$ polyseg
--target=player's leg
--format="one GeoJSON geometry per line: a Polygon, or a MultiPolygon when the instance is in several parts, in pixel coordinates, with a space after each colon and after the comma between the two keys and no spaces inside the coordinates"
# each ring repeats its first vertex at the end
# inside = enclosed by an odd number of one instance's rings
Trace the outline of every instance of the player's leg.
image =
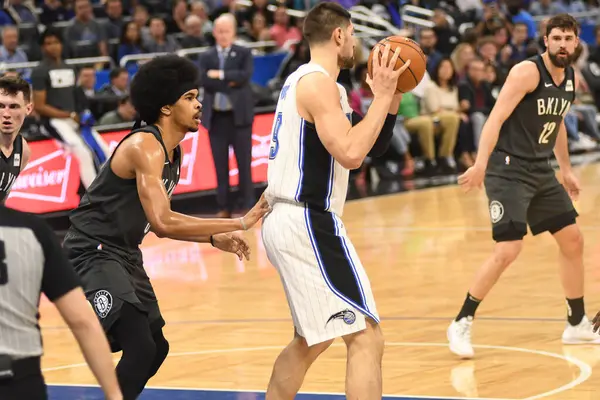
{"type": "Polygon", "coordinates": [[[367,318],[366,329],[343,337],[347,347],[347,361],[345,387],[347,399],[376,399],[382,397],[382,361],[384,350],[384,338],[379,324],[370,318],[367,318]]]}
{"type": "Polygon", "coordinates": [[[227,113],[215,113],[211,122],[211,128],[209,131],[209,136],[217,180],[217,203],[220,213],[229,213],[231,205],[229,203],[229,150],[230,138],[232,134],[228,128],[234,128],[233,123],[229,119],[233,116],[227,113]]]}
{"type": "MultiPolygon", "coordinates": [[[[516,259],[522,249],[522,238],[527,234],[527,211],[530,201],[533,196],[533,189],[521,181],[516,180],[514,173],[502,167],[498,160],[492,160],[490,168],[492,173],[486,176],[485,184],[489,205],[493,239],[496,243],[493,251],[476,273],[459,313],[448,329],[447,334],[451,351],[464,358],[471,358],[474,353],[471,341],[471,327],[477,308],[509,265],[516,259]],[[504,172],[496,175],[497,170],[504,172]]],[[[496,153],[491,157],[498,158],[496,153]]],[[[519,168],[518,164],[512,167],[519,168]]]]}
{"type": "Polygon", "coordinates": [[[266,394],[266,400],[294,399],[301,387],[305,376],[309,368],[312,364],[333,342],[333,340],[328,340],[309,347],[305,339],[294,330],[294,338],[278,356],[273,367],[272,374],[268,386],[266,394]]]}
{"type": "Polygon", "coordinates": [[[592,326],[585,314],[584,299],[584,270],[583,257],[584,239],[576,223],[577,212],[564,188],[556,179],[553,171],[540,191],[532,201],[528,216],[532,232],[535,235],[548,231],[554,236],[559,248],[559,272],[566,299],[568,314],[568,324],[563,333],[562,339],[564,344],[595,343],[600,343],[600,338],[592,332],[592,326]]]}
{"type": "MultiPolygon", "coordinates": [[[[368,280],[363,279],[364,273],[359,261],[346,256],[346,254],[355,254],[343,230],[343,226],[328,213],[316,212],[293,205],[276,204],[272,212],[265,218],[262,229],[264,243],[269,259],[279,272],[287,298],[296,330],[295,337],[282,353],[275,364],[267,393],[267,399],[292,399],[299,389],[309,367],[320,354],[328,348],[333,339],[364,331],[367,323],[362,311],[378,319],[368,280]]],[[[374,339],[366,340],[362,338],[352,342],[353,353],[360,354],[364,346],[376,344],[374,339]]]]}
{"type": "Polygon", "coordinates": [[[233,147],[238,166],[239,176],[239,192],[241,199],[242,209],[250,209],[253,207],[256,200],[254,194],[254,189],[251,172],[252,152],[252,125],[245,127],[239,127],[233,126],[233,147]]]}

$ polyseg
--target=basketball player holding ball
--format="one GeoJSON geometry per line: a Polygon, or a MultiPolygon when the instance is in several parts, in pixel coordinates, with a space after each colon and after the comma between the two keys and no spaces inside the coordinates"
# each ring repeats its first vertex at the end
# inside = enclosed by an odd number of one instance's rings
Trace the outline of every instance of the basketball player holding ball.
{"type": "MultiPolygon", "coordinates": [[[[347,190],[349,170],[358,168],[368,154],[379,156],[386,150],[391,140],[401,97],[398,85],[415,61],[401,61],[405,48],[387,41],[375,47],[369,81],[375,98],[362,120],[349,106],[345,89],[336,82],[340,69],[353,67],[355,42],[354,31],[349,12],[336,3],[325,2],[317,5],[307,14],[304,24],[304,33],[310,48],[311,59],[288,77],[280,93],[273,128],[268,168],[268,185],[265,194],[272,211],[265,217],[262,228],[262,237],[268,257],[280,275],[291,311],[295,330],[293,339],[276,360],[266,394],[266,400],[293,399],[299,390],[309,367],[339,336],[347,345],[346,395],[350,399],[380,399],[382,395],[382,379],[381,366],[384,342],[379,325],[379,318],[368,278],[341,220],[347,190]]],[[[413,88],[417,84],[411,75],[413,88]]],[[[410,86],[400,89],[410,90],[410,86]]]]}
{"type": "Polygon", "coordinates": [[[592,325],[585,314],[584,293],[583,237],[576,223],[577,213],[570,198],[577,199],[580,189],[579,183],[571,169],[564,118],[575,98],[576,79],[572,65],[573,56],[579,42],[578,36],[579,28],[577,21],[569,14],[558,14],[548,21],[544,38],[547,51],[522,62],[512,68],[482,132],[476,163],[457,179],[466,190],[479,187],[484,183],[488,198],[493,238],[496,243],[493,253],[477,273],[460,311],[447,330],[450,351],[462,358],[472,358],[474,354],[471,338],[471,328],[476,309],[506,269],[519,256],[528,224],[534,236],[547,231],[553,235],[559,247],[560,276],[567,303],[568,320],[562,335],[562,344],[581,344],[600,343],[600,337],[594,334],[592,325]],[[558,181],[549,160],[553,152],[557,160],[562,174],[562,186],[558,181]]]}

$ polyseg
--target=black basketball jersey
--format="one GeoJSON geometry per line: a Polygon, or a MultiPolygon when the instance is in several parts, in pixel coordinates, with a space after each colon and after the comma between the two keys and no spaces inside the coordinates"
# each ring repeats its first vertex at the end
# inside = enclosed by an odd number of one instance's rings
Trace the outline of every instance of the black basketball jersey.
{"type": "Polygon", "coordinates": [[[0,203],[4,202],[12,186],[18,177],[21,170],[21,165],[23,157],[22,153],[23,151],[23,139],[19,133],[15,139],[13,145],[13,153],[8,157],[0,150],[0,203]]]}
{"type": "MultiPolygon", "coordinates": [[[[101,169],[98,175],[82,198],[78,207],[71,213],[70,220],[72,228],[90,238],[99,246],[115,247],[126,252],[138,252],[140,244],[150,228],[137,191],[136,179],[124,179],[118,176],[112,171],[110,164],[112,160],[112,155],[101,169]]],[[[135,133],[142,131],[152,133],[161,144],[165,153],[165,161],[162,176],[167,193],[171,196],[179,180],[181,157],[181,149],[179,145],[175,150],[173,162],[170,162],[167,151],[158,128],[152,124],[142,128],[131,131],[119,144],[135,133]]]]}
{"type": "Polygon", "coordinates": [[[560,125],[568,111],[575,97],[575,89],[574,72],[572,67],[566,68],[564,80],[557,87],[544,63],[541,54],[528,59],[535,63],[539,72],[540,78],[537,88],[522,99],[515,109],[504,123],[501,129],[496,149],[521,158],[530,159],[546,159],[552,155],[560,125]]]}

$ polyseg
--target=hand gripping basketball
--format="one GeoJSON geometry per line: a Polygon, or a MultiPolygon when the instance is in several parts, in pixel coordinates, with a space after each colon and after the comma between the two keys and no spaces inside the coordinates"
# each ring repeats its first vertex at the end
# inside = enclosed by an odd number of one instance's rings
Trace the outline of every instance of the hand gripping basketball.
{"type": "Polygon", "coordinates": [[[370,87],[375,97],[380,96],[393,96],[396,91],[398,79],[402,73],[406,71],[410,65],[411,61],[410,59],[398,69],[394,69],[401,51],[401,47],[396,47],[393,54],[389,43],[384,46],[376,46],[372,60],[373,63],[372,68],[373,77],[371,78],[368,73],[366,80],[370,87]]]}

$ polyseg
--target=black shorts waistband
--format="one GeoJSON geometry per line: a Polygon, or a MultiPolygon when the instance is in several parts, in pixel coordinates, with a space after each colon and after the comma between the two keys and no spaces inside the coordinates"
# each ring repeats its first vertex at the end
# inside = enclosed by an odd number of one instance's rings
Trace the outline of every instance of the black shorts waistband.
{"type": "Polygon", "coordinates": [[[508,156],[512,158],[514,158],[520,161],[528,162],[530,163],[541,164],[545,163],[546,164],[550,162],[550,158],[548,157],[539,158],[531,157],[532,158],[527,157],[517,156],[508,152],[501,150],[493,150],[492,154],[496,154],[504,156],[508,156]]]}
{"type": "Polygon", "coordinates": [[[91,237],[73,226],[71,226],[65,236],[63,243],[69,250],[77,253],[91,251],[103,250],[116,255],[129,261],[138,262],[142,259],[142,254],[140,248],[127,250],[106,241],[91,237]]]}

